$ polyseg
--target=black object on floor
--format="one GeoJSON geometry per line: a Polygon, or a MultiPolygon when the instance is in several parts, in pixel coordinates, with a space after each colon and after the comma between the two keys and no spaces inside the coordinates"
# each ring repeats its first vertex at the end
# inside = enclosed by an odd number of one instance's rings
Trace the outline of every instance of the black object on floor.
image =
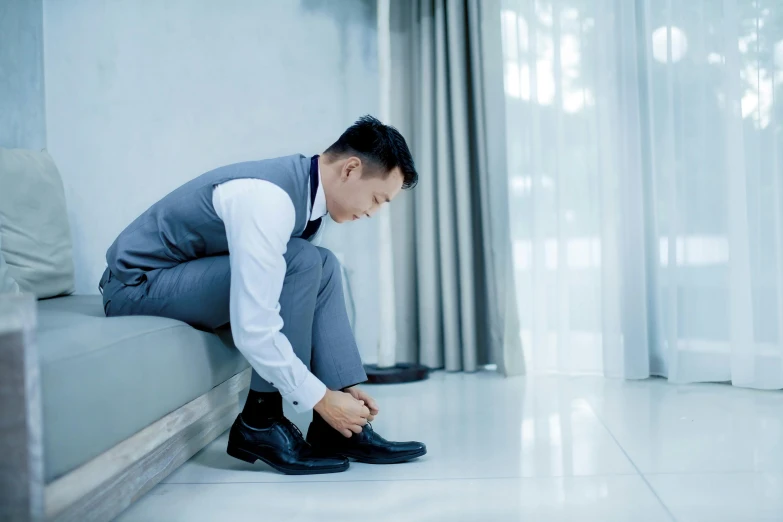
{"type": "Polygon", "coordinates": [[[376,365],[365,365],[365,369],[368,378],[367,382],[371,384],[392,384],[412,382],[424,380],[428,378],[430,370],[428,367],[419,364],[411,363],[399,363],[392,367],[381,368],[376,365]]]}

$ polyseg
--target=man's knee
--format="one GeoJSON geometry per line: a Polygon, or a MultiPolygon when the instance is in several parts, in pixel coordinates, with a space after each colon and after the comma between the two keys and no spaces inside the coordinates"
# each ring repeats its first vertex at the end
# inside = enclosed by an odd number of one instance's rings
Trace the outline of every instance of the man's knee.
{"type": "Polygon", "coordinates": [[[317,279],[320,279],[322,267],[322,258],[317,248],[308,241],[298,238],[293,238],[288,242],[285,257],[287,268],[287,276],[296,273],[312,272],[317,279]]]}
{"type": "Polygon", "coordinates": [[[322,273],[323,277],[331,277],[335,276],[340,277],[340,263],[336,256],[328,249],[320,247],[316,247],[319,254],[322,265],[322,273]]]}

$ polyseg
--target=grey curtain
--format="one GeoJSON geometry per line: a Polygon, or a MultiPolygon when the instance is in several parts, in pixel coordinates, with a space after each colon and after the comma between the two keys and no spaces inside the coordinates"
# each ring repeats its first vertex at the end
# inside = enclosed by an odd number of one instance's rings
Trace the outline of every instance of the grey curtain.
{"type": "Polygon", "coordinates": [[[392,78],[391,122],[408,137],[420,176],[420,185],[392,209],[397,311],[398,360],[454,371],[474,371],[484,364],[495,364],[505,376],[524,373],[514,288],[509,230],[505,138],[505,119],[499,6],[497,0],[400,0],[391,2],[392,78]]]}

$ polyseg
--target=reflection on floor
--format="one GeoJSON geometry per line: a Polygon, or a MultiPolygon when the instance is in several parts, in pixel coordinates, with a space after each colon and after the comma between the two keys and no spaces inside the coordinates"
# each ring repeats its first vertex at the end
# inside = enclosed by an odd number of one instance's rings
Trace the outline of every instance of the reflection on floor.
{"type": "MultiPolygon", "coordinates": [[[[373,427],[389,439],[425,441],[430,454],[416,462],[389,466],[352,465],[346,473],[295,478],[277,474],[260,462],[252,466],[225,455],[226,435],[216,440],[118,518],[121,522],[262,520],[275,521],[522,521],[763,521],[783,520],[783,393],[737,389],[726,385],[672,385],[661,379],[627,382],[591,377],[544,376],[504,379],[493,373],[455,374],[436,373],[426,382],[395,386],[366,386],[379,401],[382,411],[373,427]]],[[[309,419],[291,416],[305,430],[309,419]]]]}

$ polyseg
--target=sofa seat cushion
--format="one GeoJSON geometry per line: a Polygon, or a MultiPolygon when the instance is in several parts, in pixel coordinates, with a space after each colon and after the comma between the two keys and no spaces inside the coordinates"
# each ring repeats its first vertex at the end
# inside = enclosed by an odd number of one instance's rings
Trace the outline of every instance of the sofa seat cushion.
{"type": "Polygon", "coordinates": [[[43,410],[45,477],[47,483],[83,464],[171,412],[191,401],[248,367],[247,362],[233,345],[228,328],[217,335],[198,330],[180,321],[157,317],[139,316],[105,318],[101,296],[70,296],[39,301],[37,339],[41,368],[42,406],[43,410]]]}

